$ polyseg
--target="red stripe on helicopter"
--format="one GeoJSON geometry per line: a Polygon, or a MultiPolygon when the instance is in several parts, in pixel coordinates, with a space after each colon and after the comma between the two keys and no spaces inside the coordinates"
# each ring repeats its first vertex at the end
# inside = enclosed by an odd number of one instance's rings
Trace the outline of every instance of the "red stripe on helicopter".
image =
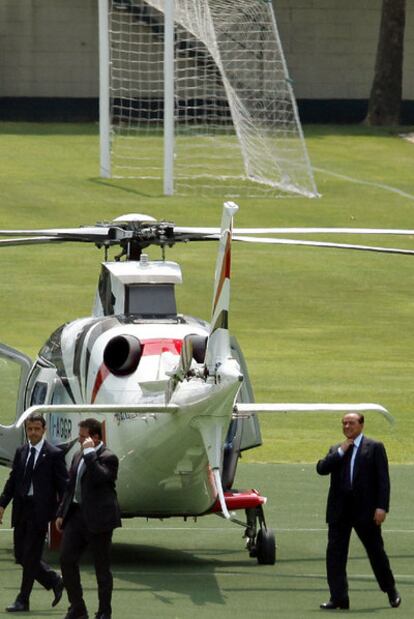
{"type": "Polygon", "coordinates": [[[94,386],[92,391],[91,402],[93,404],[97,396],[99,390],[102,384],[110,372],[106,365],[103,362],[99,369],[96,377],[94,386]]]}
{"type": "MultiPolygon", "coordinates": [[[[229,511],[232,510],[247,509],[260,506],[266,503],[267,499],[259,494],[257,490],[251,489],[253,490],[240,491],[242,492],[228,491],[224,492],[224,496],[227,507],[229,511]]],[[[210,511],[214,513],[221,511],[221,507],[218,499],[210,511]]]]}
{"type": "MultiPolygon", "coordinates": [[[[182,340],[169,338],[160,338],[158,339],[154,339],[140,340],[142,348],[141,356],[159,355],[166,352],[169,352],[175,355],[180,355],[182,344],[182,340]]],[[[104,381],[111,372],[103,362],[97,374],[92,392],[91,403],[93,404],[104,381]]]]}
{"type": "Polygon", "coordinates": [[[172,354],[179,355],[181,351],[182,345],[182,339],[163,338],[165,339],[159,338],[161,339],[152,339],[140,340],[142,348],[142,356],[149,355],[157,355],[161,354],[165,352],[171,352],[172,354]]]}
{"type": "Polygon", "coordinates": [[[215,309],[221,294],[225,279],[227,278],[230,279],[231,267],[231,240],[232,238],[230,230],[227,234],[226,244],[225,249],[225,253],[223,258],[219,280],[213,306],[213,313],[215,309]]]}

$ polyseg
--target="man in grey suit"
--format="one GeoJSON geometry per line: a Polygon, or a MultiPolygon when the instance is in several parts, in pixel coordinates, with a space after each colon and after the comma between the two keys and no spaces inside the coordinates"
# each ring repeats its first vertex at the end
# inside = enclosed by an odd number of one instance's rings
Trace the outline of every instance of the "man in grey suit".
{"type": "Polygon", "coordinates": [[[383,444],[366,437],[362,434],[364,426],[364,416],[358,413],[349,413],[342,418],[342,426],[345,439],[342,443],[331,447],[326,457],[317,462],[317,472],[321,475],[331,475],[327,505],[328,541],[326,557],[327,576],[330,593],[330,600],[319,607],[326,610],[349,609],[348,585],[346,568],[351,530],[355,530],[365,548],[380,589],[387,593],[390,605],[395,608],[399,606],[401,601],[384,547],[381,531],[381,526],[389,509],[390,485],[387,455],[383,444]]]}
{"type": "Polygon", "coordinates": [[[60,560],[64,584],[67,591],[70,606],[65,619],[88,619],[88,614],[83,595],[80,578],[79,565],[80,558],[87,546],[91,551],[93,556],[98,587],[99,608],[95,619],[110,619],[113,582],[110,566],[110,557],[113,529],[121,525],[120,514],[115,487],[118,469],[118,458],[105,445],[102,440],[102,424],[95,419],[91,418],[79,422],[79,441],[82,449],[73,458],[69,473],[69,485],[58,509],[57,528],[63,531],[60,560]]]}
{"type": "Polygon", "coordinates": [[[27,418],[25,425],[28,443],[16,450],[11,472],[0,497],[0,524],[7,505],[13,500],[12,517],[12,525],[14,529],[14,550],[16,562],[22,565],[23,569],[20,591],[14,603],[6,608],[6,612],[20,612],[29,611],[29,599],[35,579],[45,588],[54,592],[53,607],[60,601],[63,589],[62,578],[41,559],[48,525],[55,517],[58,501],[65,491],[68,477],[63,452],[49,443],[44,438],[46,423],[41,415],[33,414],[27,418]]]}

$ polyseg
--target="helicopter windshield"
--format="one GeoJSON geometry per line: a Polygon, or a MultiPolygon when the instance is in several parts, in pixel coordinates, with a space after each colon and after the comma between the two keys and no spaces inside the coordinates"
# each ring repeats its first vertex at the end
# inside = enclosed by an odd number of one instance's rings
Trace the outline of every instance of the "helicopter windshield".
{"type": "Polygon", "coordinates": [[[126,288],[126,314],[135,314],[149,316],[167,316],[176,315],[176,304],[173,284],[140,284],[138,285],[128,285],[126,288]]]}

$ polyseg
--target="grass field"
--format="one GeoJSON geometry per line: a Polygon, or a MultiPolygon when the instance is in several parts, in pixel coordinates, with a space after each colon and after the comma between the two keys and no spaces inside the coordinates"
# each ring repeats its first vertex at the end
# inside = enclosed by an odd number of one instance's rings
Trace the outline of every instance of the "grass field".
{"type": "MultiPolygon", "coordinates": [[[[275,566],[260,566],[246,554],[242,537],[243,529],[213,516],[199,519],[197,523],[176,520],[150,523],[136,519],[123,521],[123,528],[115,531],[113,555],[114,591],[114,619],[132,619],[143,616],[153,619],[206,619],[255,618],[306,619],[327,614],[319,609],[319,604],[328,599],[324,560],[326,541],[324,518],[327,479],[318,476],[313,465],[289,464],[246,464],[239,467],[239,484],[249,487],[259,484],[268,499],[266,514],[268,524],[275,529],[277,541],[277,561],[275,566]]],[[[414,490],[412,466],[392,465],[391,470],[393,492],[391,512],[384,526],[384,540],[403,601],[399,610],[389,608],[387,598],[377,587],[361,544],[353,536],[348,567],[352,617],[398,617],[402,619],[411,619],[414,600],[414,530],[412,520],[414,490]]],[[[0,531],[0,612],[16,596],[20,580],[20,569],[12,562],[12,536],[7,524],[0,531]]],[[[51,596],[36,585],[31,598],[31,616],[45,619],[63,616],[66,600],[53,610],[50,606],[51,596]]],[[[96,587],[93,568],[87,557],[81,569],[85,595],[91,618],[96,610],[96,587]]],[[[46,556],[53,565],[58,565],[58,557],[53,553],[46,556]]],[[[0,481],[1,485],[6,472],[2,468],[0,481]]]]}
{"type": "MultiPolygon", "coordinates": [[[[388,407],[397,420],[393,430],[382,419],[370,415],[367,431],[386,441],[391,461],[403,463],[413,462],[414,406],[413,373],[414,263],[411,257],[301,248],[236,245],[233,252],[232,309],[229,326],[243,346],[258,401],[341,401],[345,402],[376,401],[388,407]]],[[[163,197],[152,183],[144,184],[131,180],[103,180],[98,177],[98,141],[96,125],[56,125],[4,123],[0,125],[0,227],[26,228],[89,224],[130,212],[143,212],[184,225],[219,225],[223,200],[198,197],[163,197]]],[[[387,130],[358,127],[313,126],[306,129],[307,141],[321,199],[241,200],[236,226],[316,225],[333,226],[413,227],[414,191],[414,145],[387,130]]],[[[89,314],[92,306],[102,253],[90,246],[65,245],[2,249],[0,280],[2,295],[0,340],[33,356],[57,325],[76,317],[89,314]]],[[[337,415],[274,416],[262,420],[264,446],[247,455],[249,461],[312,462],[338,435],[337,415]]],[[[216,248],[212,243],[177,246],[167,252],[167,258],[181,262],[185,284],[178,292],[179,311],[209,319],[216,248]]],[[[372,237],[371,243],[413,247],[412,238],[372,237]]],[[[356,242],[366,242],[366,237],[351,238],[356,242]]],[[[149,251],[152,257],[159,257],[157,249],[149,251]]]]}
{"type": "MultiPolygon", "coordinates": [[[[385,596],[378,591],[360,545],[354,539],[349,566],[352,616],[411,617],[414,597],[412,504],[414,500],[413,465],[414,407],[413,373],[414,263],[410,257],[279,247],[269,248],[235,245],[233,256],[231,329],[243,346],[258,401],[378,401],[395,415],[396,425],[391,429],[383,419],[369,414],[366,432],[385,441],[390,459],[393,489],[392,510],[385,527],[385,540],[404,601],[398,612],[389,608],[385,596]]],[[[268,497],[267,519],[278,535],[278,561],[274,567],[255,565],[243,549],[242,530],[211,516],[196,523],[125,521],[123,529],[116,532],[114,551],[114,618],[265,617],[306,619],[319,613],[319,603],[327,599],[324,565],[325,540],[324,511],[327,480],[316,477],[314,463],[340,435],[339,415],[267,416],[262,422],[264,446],[245,455],[238,474],[238,486],[257,487],[268,497]]],[[[97,126],[0,124],[0,228],[78,226],[132,212],[142,212],[183,225],[219,225],[223,200],[202,197],[164,198],[155,184],[138,185],[135,181],[105,181],[98,178],[98,143],[97,126]]],[[[316,126],[305,129],[311,160],[314,166],[321,199],[241,200],[236,226],[291,226],[300,225],[413,228],[414,190],[414,146],[385,129],[316,126]]],[[[90,313],[102,254],[92,247],[74,246],[3,248],[0,274],[1,300],[0,340],[33,356],[50,334],[62,322],[90,313]]],[[[181,262],[185,284],[177,294],[180,311],[209,319],[216,247],[206,244],[171,248],[167,258],[181,262]]],[[[12,540],[7,521],[0,531],[0,610],[15,597],[20,573],[12,558],[12,540]]],[[[32,595],[32,617],[62,617],[62,609],[50,609],[48,596],[37,588],[32,595]]],[[[86,597],[92,614],[95,610],[95,584],[91,565],[84,563],[86,597]]],[[[413,247],[413,239],[373,237],[373,243],[413,247]]],[[[1,406],[0,420],[5,424],[12,412],[1,406]]],[[[0,469],[0,487],[8,471],[0,469]]]]}

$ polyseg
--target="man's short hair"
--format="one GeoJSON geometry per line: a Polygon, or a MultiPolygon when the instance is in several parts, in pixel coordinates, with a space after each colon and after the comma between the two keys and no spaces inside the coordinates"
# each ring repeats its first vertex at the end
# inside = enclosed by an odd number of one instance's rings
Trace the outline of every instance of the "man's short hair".
{"type": "Polygon", "coordinates": [[[355,415],[357,418],[359,423],[362,425],[364,424],[364,414],[360,413],[355,411],[356,412],[350,412],[343,415],[342,420],[343,420],[349,415],[355,415]]]}
{"type": "Polygon", "coordinates": [[[87,418],[89,419],[82,420],[78,425],[82,428],[86,428],[88,431],[90,436],[94,436],[97,435],[101,440],[102,438],[102,423],[97,420],[93,418],[87,418]]]}
{"type": "Polygon", "coordinates": [[[43,428],[45,428],[46,424],[45,418],[40,414],[38,413],[32,413],[27,418],[26,417],[25,424],[36,422],[40,422],[41,423],[43,428]]]}

